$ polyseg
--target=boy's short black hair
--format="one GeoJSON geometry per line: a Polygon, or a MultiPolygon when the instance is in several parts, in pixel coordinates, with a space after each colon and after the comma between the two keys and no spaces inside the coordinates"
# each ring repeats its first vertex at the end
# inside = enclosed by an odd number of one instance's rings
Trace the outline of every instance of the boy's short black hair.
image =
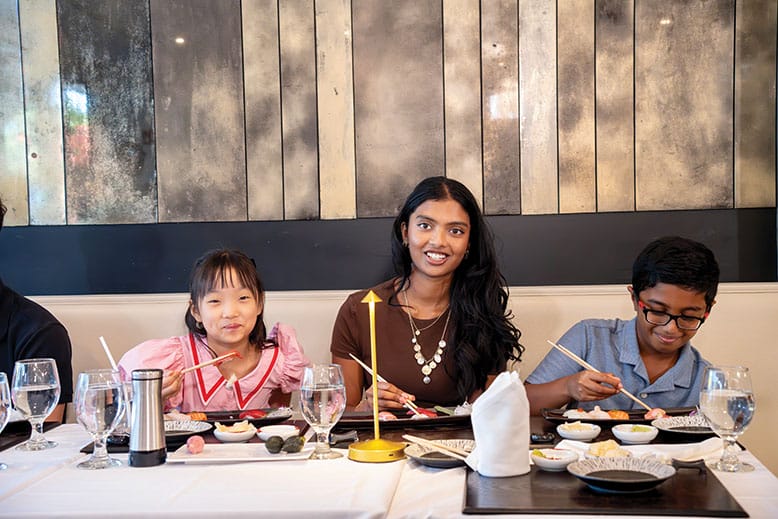
{"type": "Polygon", "coordinates": [[[633,290],[636,297],[645,289],[653,287],[658,283],[670,284],[704,293],[707,309],[710,310],[716,296],[720,272],[718,264],[712,251],[703,244],[686,238],[675,236],[668,236],[656,240],[648,244],[637,257],[633,264],[632,281],[633,290]]]}

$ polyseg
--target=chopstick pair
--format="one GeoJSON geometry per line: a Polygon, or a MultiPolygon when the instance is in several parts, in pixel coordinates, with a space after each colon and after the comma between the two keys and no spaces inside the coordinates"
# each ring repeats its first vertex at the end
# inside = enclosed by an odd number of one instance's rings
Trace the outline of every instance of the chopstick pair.
{"type": "Polygon", "coordinates": [[[181,373],[184,374],[207,366],[216,364],[217,365],[222,363],[234,357],[240,358],[240,354],[236,351],[232,351],[226,354],[209,360],[190,367],[185,369],[181,370],[181,373]]]}
{"type": "Polygon", "coordinates": [[[471,454],[466,451],[430,440],[406,434],[401,437],[411,442],[421,446],[441,453],[448,456],[464,461],[469,454],[471,454]]]}
{"type": "MultiPolygon", "coordinates": [[[[404,406],[410,410],[417,415],[423,415],[424,413],[420,412],[417,405],[410,400],[406,400],[404,406]]],[[[363,362],[353,354],[349,354],[351,358],[355,361],[364,369],[371,375],[373,374],[372,369],[363,362]]],[[[376,372],[376,378],[378,381],[387,383],[388,381],[378,374],[376,372]]]]}
{"type": "MultiPolygon", "coordinates": [[[[553,341],[547,339],[547,342],[571,359],[586,369],[594,372],[601,373],[600,371],[578,356],[574,353],[563,346],[553,342],[553,341]]],[[[638,398],[622,387],[619,391],[649,411],[653,409],[638,398]]]]}

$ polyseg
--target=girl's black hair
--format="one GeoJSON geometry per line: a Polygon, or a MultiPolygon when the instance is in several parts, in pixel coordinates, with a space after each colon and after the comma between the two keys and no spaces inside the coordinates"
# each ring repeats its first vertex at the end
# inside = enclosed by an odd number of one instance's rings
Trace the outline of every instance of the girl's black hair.
{"type": "Polygon", "coordinates": [[[393,224],[392,237],[392,254],[395,271],[400,279],[388,303],[398,305],[398,293],[409,283],[412,265],[409,249],[403,245],[403,224],[408,228],[411,214],[427,200],[453,200],[460,204],[470,217],[470,232],[469,251],[455,271],[450,288],[450,303],[451,321],[454,325],[452,346],[450,350],[454,356],[454,373],[450,374],[456,382],[459,395],[464,401],[473,391],[485,388],[488,375],[504,368],[509,360],[520,360],[524,348],[519,342],[521,332],[511,323],[512,313],[507,307],[508,297],[507,284],[497,265],[493,236],[472,193],[461,182],[448,178],[440,176],[427,178],[419,183],[407,198],[393,224]]]}
{"type": "Polygon", "coordinates": [[[208,252],[196,261],[190,276],[189,290],[191,302],[185,316],[185,322],[188,329],[194,336],[201,339],[207,337],[207,332],[191,313],[191,309],[196,308],[202,298],[215,288],[235,284],[239,284],[251,290],[262,310],[258,316],[255,325],[249,335],[249,343],[259,349],[266,347],[266,329],[264,321],[264,287],[257,271],[253,260],[240,251],[225,249],[219,249],[208,252]],[[229,279],[232,271],[238,279],[229,279]]]}

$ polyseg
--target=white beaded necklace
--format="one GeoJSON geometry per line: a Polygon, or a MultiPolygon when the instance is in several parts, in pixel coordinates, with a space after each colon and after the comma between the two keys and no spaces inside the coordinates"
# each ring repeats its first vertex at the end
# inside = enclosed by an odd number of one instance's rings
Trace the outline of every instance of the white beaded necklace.
{"type": "Polygon", "coordinates": [[[431,381],[430,374],[441,363],[443,352],[447,344],[445,340],[446,333],[450,318],[450,307],[448,307],[429,325],[420,329],[416,324],[412,316],[406,290],[404,290],[403,294],[412,334],[411,342],[413,346],[414,354],[417,364],[421,366],[421,371],[424,376],[423,383],[428,385],[431,381]],[[417,338],[423,330],[427,330],[436,324],[445,312],[447,316],[442,334],[438,343],[438,347],[430,358],[426,360],[421,351],[422,347],[417,338]]]}

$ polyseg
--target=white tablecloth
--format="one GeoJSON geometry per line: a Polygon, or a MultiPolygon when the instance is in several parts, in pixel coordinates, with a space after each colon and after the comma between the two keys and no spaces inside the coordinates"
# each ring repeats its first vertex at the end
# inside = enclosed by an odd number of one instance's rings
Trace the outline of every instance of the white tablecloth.
{"type": "MultiPolygon", "coordinates": [[[[96,517],[131,518],[144,516],[192,518],[222,516],[233,518],[249,517],[416,518],[462,518],[461,512],[465,489],[465,470],[461,468],[444,470],[426,468],[409,461],[380,464],[362,464],[344,458],[325,461],[289,461],[199,465],[170,463],[153,468],[134,468],[126,465],[126,455],[113,455],[125,463],[122,467],[95,471],[80,470],[74,466],[86,457],[78,450],[89,441],[88,435],[77,424],[68,424],[47,432],[47,437],[60,443],[57,448],[41,452],[24,452],[13,449],[0,452],[0,460],[8,464],[10,469],[0,472],[0,517],[96,517]]],[[[741,457],[757,467],[753,473],[716,474],[752,518],[778,518],[778,479],[747,451],[741,457]]],[[[571,516],[543,516],[570,519],[571,516]]]]}

